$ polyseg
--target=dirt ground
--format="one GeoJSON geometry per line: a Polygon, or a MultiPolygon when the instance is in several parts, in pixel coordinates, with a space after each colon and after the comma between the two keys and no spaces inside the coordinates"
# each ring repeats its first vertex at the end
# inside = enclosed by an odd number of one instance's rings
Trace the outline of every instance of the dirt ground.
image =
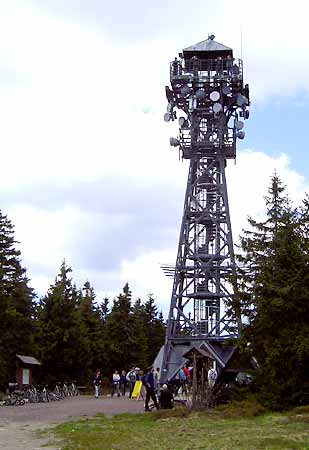
{"type": "Polygon", "coordinates": [[[66,421],[73,420],[78,417],[93,416],[98,413],[103,413],[109,416],[120,413],[126,412],[137,413],[143,411],[143,401],[137,401],[122,397],[102,397],[98,399],[88,396],[81,396],[77,397],[70,397],[58,402],[31,404],[27,404],[23,406],[6,406],[0,407],[0,448],[4,450],[60,450],[60,447],[54,442],[51,447],[48,438],[43,439],[37,435],[37,431],[57,424],[66,421]]]}

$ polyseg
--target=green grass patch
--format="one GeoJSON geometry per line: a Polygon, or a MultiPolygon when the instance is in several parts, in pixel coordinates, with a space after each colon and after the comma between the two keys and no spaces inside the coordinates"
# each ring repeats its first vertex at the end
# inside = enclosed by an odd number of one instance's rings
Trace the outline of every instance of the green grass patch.
{"type": "Polygon", "coordinates": [[[218,408],[203,412],[191,412],[181,407],[170,411],[161,411],[143,414],[123,414],[108,418],[102,415],[98,415],[92,418],[62,424],[53,429],[55,436],[63,440],[62,450],[116,450],[120,449],[175,450],[191,450],[195,449],[214,450],[255,450],[264,449],[271,450],[296,449],[309,450],[309,428],[308,424],[309,412],[293,410],[287,413],[267,413],[261,408],[249,401],[218,408]]]}
{"type": "Polygon", "coordinates": [[[256,417],[266,413],[266,409],[252,397],[245,400],[239,401],[233,401],[232,403],[225,405],[219,405],[214,411],[220,415],[225,418],[231,418],[256,417]]]}

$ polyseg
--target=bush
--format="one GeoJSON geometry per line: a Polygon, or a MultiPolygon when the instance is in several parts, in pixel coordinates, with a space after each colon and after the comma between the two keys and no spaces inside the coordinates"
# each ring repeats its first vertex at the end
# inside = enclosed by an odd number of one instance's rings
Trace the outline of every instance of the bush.
{"type": "Polygon", "coordinates": [[[191,413],[191,412],[188,408],[184,407],[180,406],[182,407],[175,407],[172,409],[162,409],[158,411],[154,411],[151,415],[154,421],[155,420],[163,420],[171,418],[184,418],[188,417],[191,413]]]}
{"type": "Polygon", "coordinates": [[[219,412],[224,418],[243,418],[254,417],[267,413],[266,407],[262,406],[253,396],[241,401],[232,401],[231,403],[224,405],[220,405],[215,408],[215,412],[219,412]]]}

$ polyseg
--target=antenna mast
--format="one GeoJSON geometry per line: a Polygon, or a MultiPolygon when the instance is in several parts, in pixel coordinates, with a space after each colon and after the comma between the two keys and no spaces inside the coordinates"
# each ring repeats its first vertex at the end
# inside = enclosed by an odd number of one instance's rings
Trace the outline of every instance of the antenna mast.
{"type": "MultiPolygon", "coordinates": [[[[194,347],[219,348],[228,338],[237,337],[240,324],[240,317],[237,323],[231,321],[227,305],[231,303],[233,296],[233,288],[230,281],[231,275],[235,274],[235,263],[225,170],[227,159],[236,159],[236,139],[244,139],[244,120],[249,118],[249,87],[243,84],[243,67],[242,60],[234,59],[232,49],[215,41],[215,35],[210,35],[208,39],[186,48],[170,65],[170,87],[166,85],[167,111],[163,118],[167,122],[176,120],[178,113],[179,136],[170,138],[170,145],[179,149],[183,159],[187,159],[190,163],[176,263],[175,266],[165,266],[163,269],[167,275],[173,277],[173,284],[166,337],[161,368],[161,383],[172,379],[186,360],[184,354],[194,347]]],[[[223,367],[220,359],[217,370],[223,367]]]]}

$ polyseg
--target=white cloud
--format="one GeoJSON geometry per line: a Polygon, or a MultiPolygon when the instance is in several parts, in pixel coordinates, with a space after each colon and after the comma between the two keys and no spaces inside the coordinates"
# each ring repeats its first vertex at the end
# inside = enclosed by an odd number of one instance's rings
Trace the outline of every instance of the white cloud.
{"type": "MultiPolygon", "coordinates": [[[[243,229],[248,229],[247,216],[249,215],[258,220],[265,220],[265,206],[264,197],[270,184],[270,180],[275,171],[286,186],[291,199],[296,205],[301,203],[305,192],[309,192],[309,183],[302,175],[291,169],[288,157],[284,154],[275,159],[260,151],[247,150],[239,153],[236,165],[229,163],[226,169],[229,199],[230,212],[232,223],[234,242],[236,243],[243,229]]],[[[179,210],[178,218],[175,217],[174,237],[166,248],[160,251],[147,253],[133,260],[123,262],[122,270],[122,280],[130,280],[137,291],[145,296],[149,292],[156,293],[165,312],[167,312],[170,300],[173,279],[167,279],[160,268],[160,264],[174,264],[176,259],[178,240],[178,230],[181,220],[182,210],[179,210]]],[[[185,177],[182,182],[186,182],[185,177]]]]}
{"type": "MultiPolygon", "coordinates": [[[[204,38],[207,31],[216,32],[218,41],[231,46],[240,54],[240,27],[242,23],[245,70],[256,100],[269,101],[268,96],[289,95],[308,88],[309,63],[305,56],[308,52],[305,22],[308,10],[307,2],[301,2],[302,14],[298,15],[295,4],[285,9],[264,1],[239,4],[237,8],[230,2],[220,1],[217,8],[211,8],[212,2],[200,2],[199,21],[190,22],[185,2],[177,10],[177,20],[172,18],[173,8],[168,9],[170,27],[162,28],[162,34],[152,33],[160,17],[147,18],[150,29],[143,41],[112,41],[102,21],[93,29],[86,23],[44,13],[36,7],[30,8],[31,3],[22,1],[0,2],[0,61],[7,78],[0,78],[0,140],[2,171],[0,181],[0,199],[16,228],[16,236],[21,242],[22,256],[35,288],[42,294],[52,282],[64,257],[71,265],[79,283],[88,278],[102,294],[115,295],[126,281],[131,281],[136,296],[153,292],[164,304],[169,303],[171,284],[159,267],[161,263],[171,263],[175,261],[186,179],[187,165],[177,162],[177,151],[168,147],[168,138],[176,128],[161,121],[165,108],[164,85],[168,84],[169,62],[182,48],[204,38]],[[169,243],[164,242],[164,233],[168,233],[169,243]],[[110,205],[113,200],[116,204],[112,211],[110,205]]],[[[235,166],[229,165],[227,176],[234,236],[238,235],[247,214],[255,216],[263,214],[263,199],[274,167],[286,183],[293,198],[300,199],[306,187],[304,178],[290,168],[287,157],[271,158],[262,150],[240,153],[235,166]]]]}
{"type": "Polygon", "coordinates": [[[270,185],[271,176],[276,172],[279,177],[287,187],[287,191],[291,199],[296,205],[300,204],[305,195],[305,192],[309,190],[309,184],[305,177],[298,173],[290,167],[290,162],[288,156],[283,154],[276,158],[270,156],[261,151],[247,151],[239,152],[236,166],[228,165],[227,174],[230,207],[234,241],[237,241],[238,237],[241,232],[242,228],[246,228],[246,217],[251,216],[259,220],[264,220],[265,216],[265,204],[264,197],[268,195],[267,190],[270,185]]]}

